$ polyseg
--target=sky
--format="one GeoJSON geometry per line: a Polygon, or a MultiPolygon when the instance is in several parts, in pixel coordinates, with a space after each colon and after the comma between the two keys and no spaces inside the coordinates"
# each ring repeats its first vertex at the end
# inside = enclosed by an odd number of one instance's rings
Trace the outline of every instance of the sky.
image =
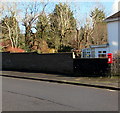
{"type": "MultiPolygon", "coordinates": [[[[65,2],[67,1],[67,3],[70,7],[74,14],[74,16],[78,21],[81,24],[79,25],[84,25],[87,17],[89,17],[90,12],[96,7],[98,7],[102,9],[104,9],[106,16],[107,17],[113,14],[119,10],[120,10],[120,8],[118,8],[118,2],[120,2],[120,0],[76,0],[72,1],[74,0],[49,0],[49,2],[46,8],[47,9],[46,12],[47,13],[49,14],[50,13],[54,10],[56,4],[57,4],[61,1],[61,2],[65,2]]],[[[34,1],[41,1],[43,2],[47,0],[25,0],[27,1],[21,0],[1,0],[1,2],[18,2],[22,3],[23,2],[25,4],[27,4],[27,2],[31,2],[32,3],[34,1]]],[[[21,5],[19,5],[19,8],[23,9],[23,6],[21,5]]],[[[24,28],[22,28],[23,30],[24,32],[24,28]]],[[[21,27],[23,26],[21,25],[20,25],[21,27]]]]}

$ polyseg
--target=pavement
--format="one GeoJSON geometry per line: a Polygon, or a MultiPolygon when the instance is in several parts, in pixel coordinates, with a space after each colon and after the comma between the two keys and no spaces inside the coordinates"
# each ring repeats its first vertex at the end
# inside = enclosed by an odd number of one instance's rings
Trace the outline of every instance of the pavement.
{"type": "Polygon", "coordinates": [[[66,75],[56,74],[49,74],[43,73],[27,72],[11,71],[2,71],[0,72],[2,76],[11,77],[19,78],[28,79],[38,80],[52,82],[62,83],[66,84],[79,85],[91,87],[103,88],[107,89],[116,90],[120,90],[119,83],[120,82],[119,77],[78,77],[66,75]]]}

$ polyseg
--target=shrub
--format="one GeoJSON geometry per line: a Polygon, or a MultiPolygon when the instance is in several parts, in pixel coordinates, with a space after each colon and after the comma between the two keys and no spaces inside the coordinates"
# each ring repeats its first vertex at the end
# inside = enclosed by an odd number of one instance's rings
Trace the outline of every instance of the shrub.
{"type": "Polygon", "coordinates": [[[20,48],[8,47],[7,49],[6,47],[6,52],[17,53],[22,53],[26,51],[20,48]]]}
{"type": "Polygon", "coordinates": [[[69,46],[66,46],[62,45],[60,49],[59,48],[58,52],[71,52],[71,51],[73,48],[69,46]]]}
{"type": "Polygon", "coordinates": [[[120,76],[120,51],[117,52],[117,53],[113,55],[113,63],[111,65],[111,75],[113,76],[117,76],[115,75],[120,76]]]}

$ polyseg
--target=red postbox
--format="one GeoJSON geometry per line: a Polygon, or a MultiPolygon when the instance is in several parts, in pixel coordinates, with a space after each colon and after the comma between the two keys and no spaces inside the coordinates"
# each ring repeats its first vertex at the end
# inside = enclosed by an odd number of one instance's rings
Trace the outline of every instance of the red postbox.
{"type": "Polygon", "coordinates": [[[108,62],[109,64],[113,63],[113,54],[112,53],[108,53],[108,62]]]}

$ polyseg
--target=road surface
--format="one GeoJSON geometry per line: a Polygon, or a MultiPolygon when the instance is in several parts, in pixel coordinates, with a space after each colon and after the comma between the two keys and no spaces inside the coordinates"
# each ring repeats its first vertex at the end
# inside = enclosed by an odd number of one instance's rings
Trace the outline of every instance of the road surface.
{"type": "Polygon", "coordinates": [[[72,85],[64,84],[53,83],[40,81],[30,80],[21,79],[13,78],[9,78],[3,77],[2,84],[3,82],[2,89],[2,100],[2,110],[5,111],[117,111],[118,109],[118,91],[109,91],[111,90],[93,88],[81,86],[76,86],[72,85]]]}

